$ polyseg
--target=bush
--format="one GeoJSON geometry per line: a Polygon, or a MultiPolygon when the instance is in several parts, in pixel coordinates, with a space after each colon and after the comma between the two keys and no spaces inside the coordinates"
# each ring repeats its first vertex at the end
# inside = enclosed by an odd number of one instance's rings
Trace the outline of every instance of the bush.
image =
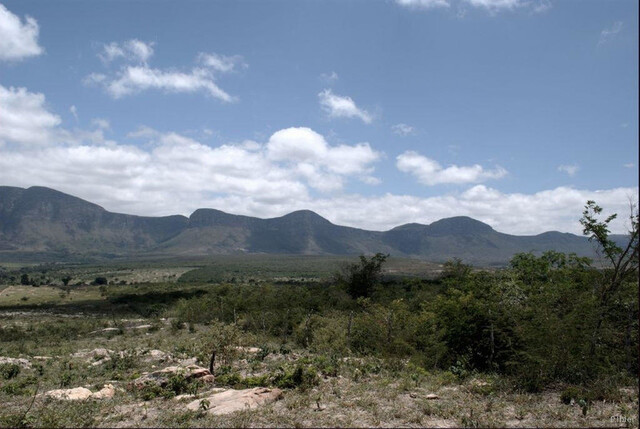
{"type": "Polygon", "coordinates": [[[20,372],[20,366],[16,364],[10,363],[2,363],[4,364],[0,364],[0,375],[4,380],[8,380],[13,378],[17,376],[20,372]]]}

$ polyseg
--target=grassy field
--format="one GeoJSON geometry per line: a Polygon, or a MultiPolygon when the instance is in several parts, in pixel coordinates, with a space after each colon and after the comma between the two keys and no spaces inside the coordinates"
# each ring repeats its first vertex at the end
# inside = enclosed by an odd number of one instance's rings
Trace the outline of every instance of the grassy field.
{"type": "MultiPolygon", "coordinates": [[[[342,262],[339,258],[279,258],[260,256],[248,261],[233,257],[171,267],[168,263],[95,266],[10,267],[4,279],[25,272],[33,275],[44,270],[54,286],[29,286],[6,282],[0,288],[0,358],[24,359],[17,370],[8,363],[0,363],[0,426],[74,427],[83,426],[118,427],[258,426],[315,427],[536,427],[638,427],[638,381],[630,378],[592,394],[582,407],[580,388],[560,382],[533,394],[522,390],[509,378],[490,371],[463,371],[454,366],[447,370],[421,367],[413,358],[338,348],[335,343],[351,323],[341,314],[323,319],[312,303],[330,301],[335,298],[323,285],[342,262]],[[219,416],[185,409],[188,401],[204,397],[213,388],[239,389],[257,386],[282,388],[283,399],[260,408],[219,416]],[[171,365],[195,364],[207,367],[212,348],[218,350],[215,385],[179,384],[157,391],[135,391],[129,386],[141,374],[171,365]],[[42,393],[53,389],[83,387],[95,392],[108,383],[116,387],[115,397],[101,400],[66,401],[47,398],[42,393]],[[293,302],[305,292],[313,309],[294,318],[290,330],[281,328],[285,316],[292,317],[284,308],[273,308],[272,299],[293,302]],[[208,282],[221,272],[223,277],[236,272],[235,283],[208,282]],[[69,275],[80,285],[64,287],[59,279],[69,275]],[[111,284],[101,286],[88,284],[103,275],[111,284]],[[313,327],[313,340],[306,338],[313,327]],[[286,281],[305,279],[292,285],[286,281]],[[322,325],[335,320],[338,325],[322,325]],[[304,376],[296,379],[296,370],[304,376]]],[[[423,300],[441,292],[435,279],[442,267],[410,260],[391,260],[386,267],[387,275],[409,277],[400,289],[421,284],[423,300]]]]}

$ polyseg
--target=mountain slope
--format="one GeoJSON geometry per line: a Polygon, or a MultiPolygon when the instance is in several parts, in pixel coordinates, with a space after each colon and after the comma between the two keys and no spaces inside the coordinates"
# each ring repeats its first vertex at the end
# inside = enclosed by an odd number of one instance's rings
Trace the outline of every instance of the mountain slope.
{"type": "MultiPolygon", "coordinates": [[[[532,251],[537,253],[552,250],[594,257],[594,247],[586,238],[567,233],[549,232],[533,236],[517,236],[497,232],[491,226],[471,218],[463,216],[443,219],[428,225],[414,223],[400,226],[385,232],[370,231],[337,225],[308,210],[297,211],[281,217],[266,219],[235,215],[212,209],[198,209],[188,218],[182,216],[148,217],[112,213],[93,203],[44,187],[19,188],[13,187],[0,187],[0,252],[49,252],[85,255],[117,255],[140,254],[171,256],[238,253],[311,254],[353,254],[382,252],[397,256],[415,257],[440,262],[456,257],[473,264],[505,264],[515,253],[532,251]]],[[[615,236],[616,240],[625,241],[623,236],[615,236]]]]}
{"type": "Polygon", "coordinates": [[[182,216],[154,217],[145,217],[112,213],[105,210],[101,207],[78,198],[45,187],[32,187],[27,189],[0,187],[0,248],[8,250],[35,251],[64,251],[74,253],[124,253],[149,249],[157,243],[177,234],[187,226],[188,219],[182,216]]]}

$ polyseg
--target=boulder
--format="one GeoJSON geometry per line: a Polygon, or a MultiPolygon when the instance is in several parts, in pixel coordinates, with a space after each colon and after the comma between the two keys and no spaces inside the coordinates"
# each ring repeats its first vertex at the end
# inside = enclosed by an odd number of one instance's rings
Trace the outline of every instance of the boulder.
{"type": "Polygon", "coordinates": [[[131,387],[140,389],[149,384],[154,384],[163,387],[167,384],[170,377],[176,374],[183,375],[188,380],[199,380],[206,383],[213,383],[214,377],[209,371],[208,369],[200,367],[196,365],[190,365],[186,366],[170,366],[160,370],[145,374],[135,380],[131,383],[131,387]]]}
{"type": "Polygon", "coordinates": [[[96,399],[111,399],[115,394],[115,387],[111,384],[105,384],[103,388],[99,391],[95,393],[92,394],[91,398],[96,399]]]}
{"type": "Polygon", "coordinates": [[[70,389],[58,389],[49,391],[43,394],[51,399],[74,401],[92,399],[109,399],[113,397],[115,393],[115,387],[111,384],[105,384],[101,390],[95,393],[88,389],[83,387],[79,387],[70,389]]]}
{"type": "Polygon", "coordinates": [[[195,400],[186,405],[186,409],[193,411],[202,410],[204,405],[208,414],[218,415],[227,414],[238,411],[257,408],[276,401],[282,397],[282,390],[275,388],[273,389],[261,387],[256,388],[240,390],[231,389],[203,398],[195,400]]]}
{"type": "Polygon", "coordinates": [[[78,388],[66,389],[58,389],[49,391],[45,393],[45,396],[55,399],[60,400],[67,400],[71,401],[80,400],[84,400],[88,399],[92,396],[92,392],[88,389],[83,387],[76,387],[78,388]]]}

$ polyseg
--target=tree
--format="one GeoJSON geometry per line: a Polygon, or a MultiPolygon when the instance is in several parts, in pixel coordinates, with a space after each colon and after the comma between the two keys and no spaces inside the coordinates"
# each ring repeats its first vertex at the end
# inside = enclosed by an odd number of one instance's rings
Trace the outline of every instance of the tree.
{"type": "Polygon", "coordinates": [[[94,284],[97,285],[105,285],[109,282],[108,281],[105,277],[96,277],[94,281],[94,284]]]}
{"type": "Polygon", "coordinates": [[[21,285],[30,285],[31,283],[31,281],[28,275],[29,274],[23,273],[21,277],[21,285]]]}
{"type": "Polygon", "coordinates": [[[602,280],[599,286],[598,307],[598,312],[591,345],[591,353],[595,350],[597,338],[611,300],[626,281],[637,280],[638,260],[638,252],[639,216],[636,206],[631,203],[629,220],[630,220],[629,240],[624,248],[618,246],[610,237],[609,223],[616,218],[618,214],[612,214],[603,220],[599,219],[603,209],[590,199],[586,204],[580,222],[583,227],[583,234],[589,236],[589,240],[597,242],[608,266],[603,272],[602,280]]]}
{"type": "Polygon", "coordinates": [[[64,286],[68,286],[69,282],[73,279],[72,278],[71,276],[66,276],[61,279],[64,285],[64,286]]]}
{"type": "Polygon", "coordinates": [[[378,253],[369,258],[361,254],[359,262],[346,265],[337,276],[339,282],[346,284],[346,289],[350,296],[354,298],[365,297],[370,297],[374,286],[380,282],[381,278],[383,264],[389,255],[378,253]]]}
{"type": "Polygon", "coordinates": [[[635,276],[638,268],[638,253],[639,215],[635,206],[631,205],[629,240],[624,248],[619,247],[610,237],[609,223],[616,218],[618,214],[612,214],[603,220],[597,219],[602,212],[602,208],[593,201],[588,200],[580,222],[583,227],[583,234],[589,237],[589,241],[595,241],[600,247],[604,257],[608,264],[605,279],[600,291],[600,305],[606,305],[625,280],[635,276]]]}

